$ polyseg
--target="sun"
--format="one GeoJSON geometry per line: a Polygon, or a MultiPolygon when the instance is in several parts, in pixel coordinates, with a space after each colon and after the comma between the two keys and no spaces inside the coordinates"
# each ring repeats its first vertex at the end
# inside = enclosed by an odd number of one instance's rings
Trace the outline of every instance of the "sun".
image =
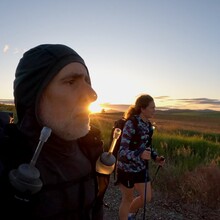
{"type": "Polygon", "coordinates": [[[96,113],[100,113],[101,112],[103,108],[100,106],[102,105],[96,102],[92,102],[94,103],[91,103],[89,107],[89,112],[90,110],[91,114],[96,113]]]}

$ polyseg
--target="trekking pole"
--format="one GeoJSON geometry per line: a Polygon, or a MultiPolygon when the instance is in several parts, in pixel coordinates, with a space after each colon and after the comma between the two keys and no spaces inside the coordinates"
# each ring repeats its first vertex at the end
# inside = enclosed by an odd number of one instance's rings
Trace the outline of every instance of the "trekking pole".
{"type": "Polygon", "coordinates": [[[145,160],[146,167],[145,180],[145,184],[144,199],[144,208],[143,206],[144,210],[143,215],[143,220],[145,220],[145,216],[146,214],[145,215],[146,211],[146,204],[147,200],[146,202],[147,198],[146,200],[147,194],[146,196],[147,192],[147,185],[148,171],[148,162],[149,161],[145,160]]]}
{"type": "Polygon", "coordinates": [[[29,193],[33,194],[36,193],[42,189],[43,183],[40,178],[40,173],[38,169],[35,166],[37,160],[41,150],[44,144],[47,140],[51,134],[52,130],[51,129],[47,127],[43,127],[42,131],[41,132],[38,145],[31,160],[29,164],[25,163],[19,165],[18,169],[14,169],[10,171],[9,176],[10,182],[15,189],[22,193],[29,193]]]}
{"type": "Polygon", "coordinates": [[[101,174],[107,174],[107,175],[112,173],[115,168],[116,159],[114,155],[113,156],[113,151],[116,143],[121,134],[121,129],[117,128],[116,127],[113,134],[113,138],[109,151],[107,152],[103,152],[96,162],[96,171],[101,174]]]}
{"type": "MultiPolygon", "coordinates": [[[[145,177],[145,190],[144,194],[145,192],[144,197],[144,209],[143,216],[143,220],[145,220],[146,210],[147,197],[146,199],[147,195],[147,182],[148,176],[149,162],[148,160],[145,160],[145,166],[146,164],[145,170],[146,168],[145,177]]],[[[147,151],[151,151],[151,149],[150,148],[146,148],[147,151]]]]}
{"type": "MultiPolygon", "coordinates": [[[[154,182],[159,171],[162,166],[163,165],[158,165],[157,169],[151,182],[152,184],[154,182]]],[[[163,157],[162,156],[160,160],[163,161],[166,159],[163,157]]]]}

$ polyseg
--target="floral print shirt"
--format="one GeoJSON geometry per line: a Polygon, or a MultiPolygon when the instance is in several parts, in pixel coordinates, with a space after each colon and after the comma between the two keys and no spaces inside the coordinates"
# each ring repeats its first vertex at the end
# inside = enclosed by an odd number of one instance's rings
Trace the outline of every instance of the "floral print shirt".
{"type": "Polygon", "coordinates": [[[153,149],[151,143],[153,132],[153,127],[150,121],[146,122],[143,121],[139,115],[135,115],[134,117],[136,118],[137,122],[137,127],[135,131],[135,126],[132,120],[127,120],[123,129],[120,147],[119,151],[119,155],[117,164],[117,168],[124,171],[125,172],[139,172],[145,169],[146,169],[146,162],[140,156],[143,151],[148,147],[150,147],[151,151],[151,157],[154,161],[155,160],[157,156],[157,152],[153,149]],[[138,132],[139,140],[139,141],[135,149],[130,147],[133,135],[135,135],[135,132],[138,132]]]}

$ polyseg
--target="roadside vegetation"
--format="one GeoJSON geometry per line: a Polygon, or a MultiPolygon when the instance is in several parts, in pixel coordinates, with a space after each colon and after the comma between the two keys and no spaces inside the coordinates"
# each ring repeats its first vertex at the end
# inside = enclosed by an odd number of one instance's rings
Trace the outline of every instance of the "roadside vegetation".
{"type": "MultiPolygon", "coordinates": [[[[177,110],[175,111],[158,111],[154,119],[155,130],[153,138],[153,145],[159,154],[164,156],[166,160],[166,164],[165,167],[161,168],[155,179],[154,189],[163,192],[164,196],[171,197],[176,200],[186,203],[193,203],[196,205],[200,205],[214,209],[220,209],[220,189],[219,185],[220,181],[220,112],[204,111],[187,111],[177,110]]],[[[122,117],[123,113],[100,113],[92,115],[91,119],[94,124],[101,129],[104,142],[105,151],[107,151],[110,145],[110,133],[115,120],[122,117]]],[[[151,175],[153,178],[158,167],[154,163],[150,163],[150,168],[151,175]]]]}
{"type": "Polygon", "coordinates": [[[10,105],[0,104],[0,111],[13,112],[15,116],[16,113],[14,105],[10,105]]]}
{"type": "MultiPolygon", "coordinates": [[[[220,189],[219,185],[220,181],[220,112],[212,111],[169,110],[165,111],[158,111],[153,121],[154,122],[155,130],[153,138],[153,146],[159,154],[164,156],[166,160],[166,165],[158,172],[157,177],[155,174],[158,167],[153,163],[150,163],[150,171],[152,177],[156,177],[153,185],[154,190],[162,192],[166,198],[166,196],[180,202],[189,203],[206,207],[217,210],[220,210],[220,189]]],[[[101,130],[104,143],[104,148],[107,152],[110,145],[110,136],[114,121],[122,117],[123,113],[108,113],[104,112],[91,115],[91,122],[97,126],[101,130]]],[[[16,122],[16,113],[13,105],[6,105],[0,104],[0,111],[6,111],[13,112],[16,122]]]]}

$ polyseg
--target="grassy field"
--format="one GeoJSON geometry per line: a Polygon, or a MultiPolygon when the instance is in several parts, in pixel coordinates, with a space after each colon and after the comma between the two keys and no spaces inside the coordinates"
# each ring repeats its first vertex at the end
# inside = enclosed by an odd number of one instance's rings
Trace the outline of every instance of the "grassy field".
{"type": "MultiPolygon", "coordinates": [[[[151,120],[154,124],[156,129],[155,130],[155,140],[161,135],[166,135],[182,137],[186,139],[190,137],[196,139],[196,138],[204,140],[204,142],[208,141],[215,144],[220,144],[220,112],[207,111],[198,111],[176,110],[174,111],[157,111],[155,117],[151,120]]],[[[105,142],[106,146],[104,147],[108,147],[110,134],[114,121],[122,117],[123,113],[100,113],[91,115],[91,121],[102,130],[103,138],[105,142]]]]}
{"type": "MultiPolygon", "coordinates": [[[[214,208],[220,208],[220,189],[219,185],[220,181],[220,112],[212,111],[171,110],[165,111],[157,111],[154,119],[150,120],[155,124],[155,131],[153,137],[153,146],[159,154],[164,156],[166,160],[166,164],[160,171],[156,179],[156,184],[154,184],[154,189],[167,193],[187,202],[202,203],[206,206],[214,208]]],[[[91,122],[101,129],[105,150],[108,151],[110,144],[110,134],[115,120],[119,119],[123,115],[122,111],[121,113],[99,113],[91,115],[91,122]]],[[[10,111],[14,112],[15,120],[16,122],[16,113],[13,106],[0,105],[0,111],[10,111]]],[[[150,170],[151,176],[154,176],[157,167],[152,161],[150,164],[150,170]]]]}
{"type": "MultiPolygon", "coordinates": [[[[166,164],[159,173],[154,188],[160,190],[176,197],[178,197],[187,202],[202,202],[207,206],[214,208],[220,207],[220,189],[219,185],[220,181],[220,112],[206,111],[175,110],[169,111],[157,111],[154,119],[151,121],[155,123],[155,130],[153,138],[153,143],[154,147],[159,154],[165,156],[166,160],[166,164]]],[[[107,151],[110,145],[110,133],[115,120],[121,117],[124,113],[99,113],[91,116],[91,122],[101,129],[104,142],[105,151],[107,151]]],[[[150,165],[150,171],[152,176],[154,176],[157,166],[152,162],[150,165]]]]}

